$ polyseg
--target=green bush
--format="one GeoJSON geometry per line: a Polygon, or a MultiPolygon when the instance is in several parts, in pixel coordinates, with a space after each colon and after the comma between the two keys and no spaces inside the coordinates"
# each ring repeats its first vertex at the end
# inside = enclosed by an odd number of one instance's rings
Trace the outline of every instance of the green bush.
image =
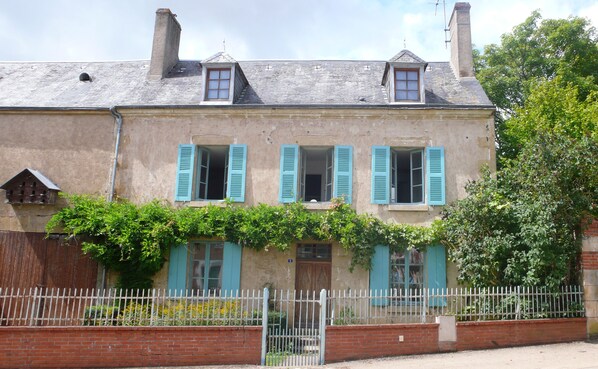
{"type": "Polygon", "coordinates": [[[110,325],[116,325],[116,320],[119,313],[120,307],[117,305],[93,305],[85,308],[83,325],[89,326],[110,325]]]}

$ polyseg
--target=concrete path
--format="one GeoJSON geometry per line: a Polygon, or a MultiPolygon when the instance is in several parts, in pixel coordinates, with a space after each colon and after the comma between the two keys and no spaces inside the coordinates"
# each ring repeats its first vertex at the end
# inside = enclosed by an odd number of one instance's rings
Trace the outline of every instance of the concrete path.
{"type": "MultiPolygon", "coordinates": [[[[312,368],[335,369],[457,369],[481,368],[500,369],[598,369],[598,341],[523,347],[438,354],[408,356],[337,363],[312,368]]],[[[247,369],[270,368],[257,366],[200,366],[196,367],[177,367],[176,369],[247,369]]],[[[151,369],[175,369],[161,367],[151,369]]]]}

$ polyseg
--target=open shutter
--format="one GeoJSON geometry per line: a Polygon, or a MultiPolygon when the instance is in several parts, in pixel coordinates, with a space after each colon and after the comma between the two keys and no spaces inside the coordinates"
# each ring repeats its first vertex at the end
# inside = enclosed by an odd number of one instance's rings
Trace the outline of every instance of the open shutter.
{"type": "Polygon", "coordinates": [[[426,150],[426,168],[428,184],[427,188],[428,190],[428,205],[445,205],[445,178],[444,155],[444,147],[428,147],[426,150]]]}
{"type": "Polygon", "coordinates": [[[245,200],[246,163],[247,147],[246,145],[230,145],[229,151],[228,184],[226,197],[231,199],[234,202],[244,202],[245,200]]]}
{"type": "Polygon", "coordinates": [[[180,144],[178,148],[177,175],[176,176],[175,201],[191,201],[192,196],[194,161],[195,151],[195,145],[187,144],[180,144]]]}
{"type": "Polygon", "coordinates": [[[186,288],[187,274],[187,263],[188,249],[186,245],[179,245],[175,246],[171,246],[170,252],[168,278],[168,289],[179,294],[183,292],[186,288]]]}
{"type": "Polygon", "coordinates": [[[390,146],[372,146],[372,183],[371,202],[374,204],[389,204],[389,188],[390,156],[390,146]]]}
{"type": "Polygon", "coordinates": [[[351,204],[352,200],[352,146],[335,146],[334,153],[334,176],[333,197],[343,197],[345,202],[344,203],[351,204]]]}
{"type": "Polygon", "coordinates": [[[242,247],[237,244],[229,242],[224,242],[222,274],[222,292],[228,296],[236,294],[240,287],[240,277],[241,265],[242,247]]]}
{"type": "MultiPolygon", "coordinates": [[[[444,245],[433,245],[426,248],[425,260],[426,266],[425,266],[427,277],[427,286],[430,290],[430,294],[442,294],[446,293],[446,258],[444,245]]],[[[429,306],[445,306],[446,302],[445,298],[439,297],[431,297],[429,301],[429,306]]]]}
{"type": "MultiPolygon", "coordinates": [[[[372,296],[384,296],[388,294],[390,283],[390,260],[389,247],[385,245],[377,245],[375,248],[375,253],[372,259],[372,266],[370,270],[370,289],[372,296]]],[[[372,305],[379,306],[385,306],[388,302],[386,298],[376,298],[372,300],[372,305]]]]}
{"type": "Polygon", "coordinates": [[[281,145],[280,173],[279,203],[288,203],[295,202],[297,198],[297,182],[298,160],[298,153],[299,149],[298,145],[281,145]]]}

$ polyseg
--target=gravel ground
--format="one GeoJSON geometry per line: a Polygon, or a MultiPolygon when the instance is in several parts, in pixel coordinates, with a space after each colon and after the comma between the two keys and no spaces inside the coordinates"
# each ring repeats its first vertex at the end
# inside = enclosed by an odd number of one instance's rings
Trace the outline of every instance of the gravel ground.
{"type": "MultiPolygon", "coordinates": [[[[438,368],[445,369],[462,368],[521,369],[586,369],[593,368],[598,369],[598,341],[591,342],[581,342],[499,349],[461,352],[440,354],[421,355],[356,361],[330,364],[318,368],[327,369],[392,369],[396,368],[405,369],[427,369],[438,368]]],[[[242,366],[215,366],[177,367],[176,369],[255,369],[268,367],[240,365],[242,366]]],[[[160,367],[151,369],[175,369],[171,368],[160,367]]]]}

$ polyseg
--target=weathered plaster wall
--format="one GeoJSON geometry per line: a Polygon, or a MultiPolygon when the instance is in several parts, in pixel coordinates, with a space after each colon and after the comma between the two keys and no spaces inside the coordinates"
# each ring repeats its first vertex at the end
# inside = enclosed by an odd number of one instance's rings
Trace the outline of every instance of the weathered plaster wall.
{"type": "MultiPolygon", "coordinates": [[[[103,195],[107,194],[114,147],[114,121],[109,112],[49,112],[2,112],[0,118],[0,181],[2,184],[27,167],[39,170],[67,193],[87,193],[103,195]]],[[[4,190],[0,190],[0,230],[35,232],[44,232],[45,225],[53,213],[66,203],[60,198],[55,205],[14,205],[6,204],[4,190]]]]}

